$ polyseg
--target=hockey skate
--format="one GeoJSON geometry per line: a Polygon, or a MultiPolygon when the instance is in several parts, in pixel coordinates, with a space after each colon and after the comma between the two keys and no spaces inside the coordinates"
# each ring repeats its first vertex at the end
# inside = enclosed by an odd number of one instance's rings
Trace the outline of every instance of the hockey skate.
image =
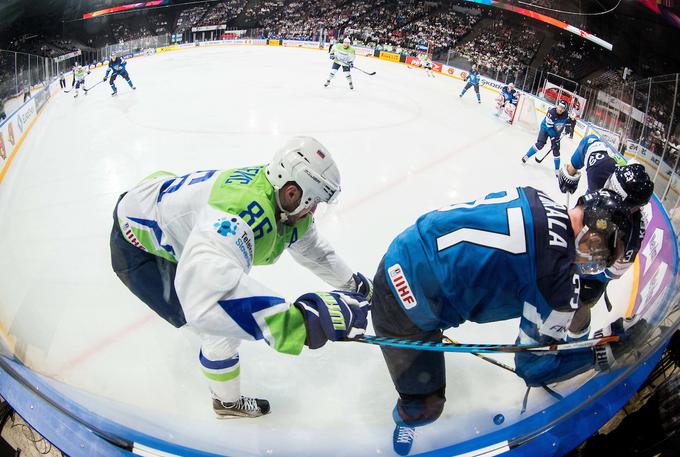
{"type": "Polygon", "coordinates": [[[354,88],[353,84],[351,81],[349,84],[349,87],[352,91],[354,88]]]}
{"type": "Polygon", "coordinates": [[[400,425],[396,425],[395,429],[393,433],[393,447],[395,452],[401,456],[405,456],[409,454],[414,440],[416,431],[415,427],[412,427],[400,425]]]}
{"type": "Polygon", "coordinates": [[[328,87],[330,83],[330,80],[328,80],[324,83],[324,87],[328,87]]]}
{"type": "Polygon", "coordinates": [[[270,406],[267,400],[253,398],[241,396],[239,400],[235,402],[223,402],[213,397],[213,408],[216,414],[219,419],[227,419],[245,417],[253,418],[268,414],[270,410],[270,406]]]}
{"type": "Polygon", "coordinates": [[[525,154],[522,158],[522,160],[521,158],[523,164],[527,164],[526,163],[528,159],[528,156],[525,154]]]}

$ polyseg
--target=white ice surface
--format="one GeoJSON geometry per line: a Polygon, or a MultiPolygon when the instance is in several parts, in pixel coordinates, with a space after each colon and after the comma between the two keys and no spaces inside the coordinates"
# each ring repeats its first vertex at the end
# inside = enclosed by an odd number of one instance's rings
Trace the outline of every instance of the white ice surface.
{"type": "MultiPolygon", "coordinates": [[[[354,343],[329,344],[319,351],[306,350],[298,357],[279,355],[261,342],[241,344],[242,392],[271,400],[273,414],[254,420],[216,421],[198,364],[198,341],[188,331],[174,329],[159,318],[129,292],[110,270],[108,240],[116,197],[151,172],[162,169],[179,173],[204,169],[222,169],[268,162],[278,145],[292,135],[314,135],[330,149],[341,169],[343,190],[339,203],[318,215],[321,230],[354,269],[372,276],[391,239],[424,212],[455,202],[466,201],[510,186],[531,185],[564,202],[553,174],[552,158],[522,166],[520,158],[535,140],[534,135],[502,123],[492,116],[494,93],[482,90],[483,105],[478,105],[471,90],[459,100],[462,82],[441,76],[429,80],[422,71],[359,56],[356,65],[378,72],[374,77],[352,72],[356,89],[350,92],[340,71],[329,88],[322,87],[331,65],[325,52],[298,49],[259,47],[221,47],[189,49],[130,60],[128,70],[139,90],[133,92],[118,78],[119,96],[111,98],[107,84],[101,84],[86,96],[59,93],[52,99],[26,140],[0,189],[0,322],[16,342],[16,353],[30,367],[70,386],[62,389],[94,410],[123,424],[192,447],[233,455],[392,455],[392,411],[396,395],[378,348],[354,343]]],[[[500,412],[507,418],[501,428],[517,421],[525,386],[518,377],[467,354],[447,354],[447,404],[441,420],[420,430],[413,453],[455,443],[499,429],[491,419],[500,412]]],[[[275,266],[254,268],[252,275],[292,299],[307,291],[329,288],[285,255],[275,266]]],[[[518,320],[492,324],[467,324],[447,333],[462,342],[514,342],[518,320]]],[[[627,307],[631,281],[627,277],[609,290],[621,316],[627,307]]],[[[538,388],[532,392],[528,416],[554,401],[538,388]]],[[[575,389],[588,374],[555,387],[562,393],[575,389]]],[[[571,155],[578,140],[562,140],[563,160],[571,155]]],[[[601,311],[593,318],[593,328],[614,319],[601,311]]],[[[101,68],[88,77],[88,87],[104,76],[101,68]]],[[[513,357],[498,357],[510,365],[513,357]]]]}

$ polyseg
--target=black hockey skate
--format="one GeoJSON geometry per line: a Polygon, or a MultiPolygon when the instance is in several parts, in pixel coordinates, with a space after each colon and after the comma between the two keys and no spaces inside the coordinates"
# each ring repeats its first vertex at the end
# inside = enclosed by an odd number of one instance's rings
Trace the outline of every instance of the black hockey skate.
{"type": "Polygon", "coordinates": [[[253,418],[268,414],[270,410],[270,406],[267,400],[253,398],[241,396],[239,400],[235,402],[223,402],[213,397],[213,408],[216,414],[219,419],[227,419],[244,417],[253,418]]]}

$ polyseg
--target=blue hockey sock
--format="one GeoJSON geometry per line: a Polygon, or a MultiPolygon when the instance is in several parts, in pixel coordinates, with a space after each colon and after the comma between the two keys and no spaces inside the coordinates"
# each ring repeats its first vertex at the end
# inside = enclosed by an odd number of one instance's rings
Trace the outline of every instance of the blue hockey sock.
{"type": "Polygon", "coordinates": [[[127,82],[130,87],[133,87],[133,84],[130,78],[129,80],[128,78],[127,82]]]}
{"type": "Polygon", "coordinates": [[[555,158],[554,159],[555,172],[559,171],[560,165],[560,159],[561,158],[557,157],[555,158]]]}
{"type": "Polygon", "coordinates": [[[527,153],[527,157],[531,157],[538,151],[536,147],[534,146],[532,146],[527,153]]]}
{"type": "Polygon", "coordinates": [[[481,98],[479,93],[476,93],[476,96],[479,103],[481,103],[481,98]]]}

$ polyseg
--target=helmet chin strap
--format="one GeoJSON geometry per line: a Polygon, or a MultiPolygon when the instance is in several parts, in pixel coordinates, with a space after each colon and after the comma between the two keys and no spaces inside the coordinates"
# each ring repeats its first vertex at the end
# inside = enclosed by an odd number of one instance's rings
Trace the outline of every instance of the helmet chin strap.
{"type": "Polygon", "coordinates": [[[280,199],[279,193],[279,189],[275,189],[275,198],[277,206],[280,211],[280,222],[284,223],[288,221],[291,216],[295,216],[301,212],[305,209],[303,206],[302,201],[296,209],[290,212],[285,210],[282,205],[280,199]]]}

